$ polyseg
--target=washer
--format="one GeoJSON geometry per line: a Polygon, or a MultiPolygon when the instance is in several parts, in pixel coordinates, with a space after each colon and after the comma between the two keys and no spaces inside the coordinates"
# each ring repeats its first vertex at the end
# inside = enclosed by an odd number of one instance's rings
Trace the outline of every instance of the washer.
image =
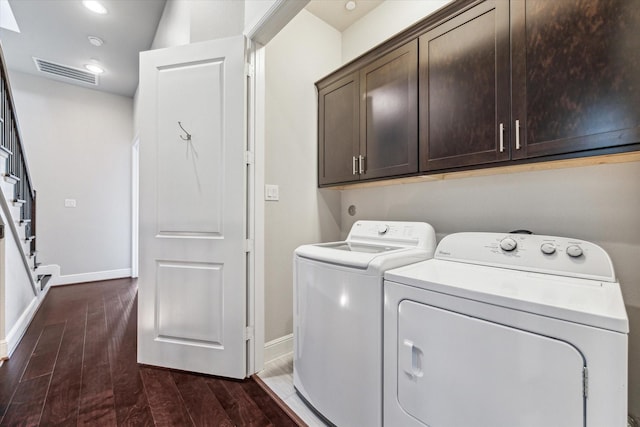
{"type": "Polygon", "coordinates": [[[581,427],[624,426],[626,421],[628,322],[619,286],[609,257],[603,249],[591,243],[574,239],[533,235],[481,233],[460,233],[447,236],[438,245],[434,259],[385,272],[384,347],[384,424],[390,426],[473,427],[581,427]]]}
{"type": "Polygon", "coordinates": [[[294,386],[300,396],[328,422],[342,427],[357,426],[380,426],[382,422],[382,320],[383,274],[385,270],[431,258],[435,249],[435,232],[428,223],[357,221],[353,226],[346,241],[302,246],[296,249],[294,259],[294,386]]]}

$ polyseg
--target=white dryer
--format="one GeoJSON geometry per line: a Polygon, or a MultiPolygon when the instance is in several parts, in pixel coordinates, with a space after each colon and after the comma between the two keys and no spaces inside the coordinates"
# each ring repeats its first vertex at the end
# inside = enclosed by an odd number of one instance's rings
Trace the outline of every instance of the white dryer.
{"type": "Polygon", "coordinates": [[[533,235],[481,233],[460,233],[446,236],[438,245],[434,259],[385,272],[384,351],[384,424],[388,426],[479,427],[624,427],[626,422],[628,322],[621,294],[610,259],[603,249],[591,243],[573,239],[533,235]]]}
{"type": "Polygon", "coordinates": [[[431,258],[435,249],[435,234],[433,228],[427,223],[378,221],[356,221],[345,241],[301,246],[295,250],[294,261],[294,385],[299,395],[328,422],[343,427],[373,427],[382,425],[382,346],[383,274],[385,270],[431,258]]]}

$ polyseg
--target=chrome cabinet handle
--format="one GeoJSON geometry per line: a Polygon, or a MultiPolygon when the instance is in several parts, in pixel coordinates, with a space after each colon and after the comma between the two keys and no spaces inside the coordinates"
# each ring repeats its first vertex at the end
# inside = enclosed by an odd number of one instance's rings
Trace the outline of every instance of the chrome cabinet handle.
{"type": "Polygon", "coordinates": [[[520,143],[520,122],[521,121],[517,120],[515,122],[515,138],[516,150],[518,150],[521,148],[520,143]]]}
{"type": "Polygon", "coordinates": [[[352,161],[352,174],[355,175],[357,174],[357,169],[356,164],[357,160],[356,156],[353,156],[352,161]]]}
{"type": "Polygon", "coordinates": [[[501,154],[504,150],[504,125],[505,124],[501,123],[499,125],[499,151],[501,154]]]}
{"type": "Polygon", "coordinates": [[[364,163],[365,159],[365,157],[361,155],[359,155],[358,158],[359,170],[359,174],[363,174],[365,171],[364,163]]]}

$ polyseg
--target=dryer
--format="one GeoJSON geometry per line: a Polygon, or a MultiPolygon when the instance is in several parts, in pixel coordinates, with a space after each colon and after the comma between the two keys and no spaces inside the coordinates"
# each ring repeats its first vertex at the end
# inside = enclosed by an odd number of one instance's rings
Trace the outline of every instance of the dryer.
{"type": "Polygon", "coordinates": [[[431,258],[435,249],[435,233],[430,224],[411,222],[371,221],[356,221],[345,241],[301,246],[296,249],[294,257],[294,386],[299,395],[328,422],[343,427],[378,426],[382,425],[382,342],[383,274],[385,270],[431,258]]]}
{"type": "Polygon", "coordinates": [[[547,236],[485,233],[460,233],[447,236],[438,245],[434,259],[385,272],[384,350],[384,424],[390,426],[473,427],[623,427],[626,423],[628,322],[620,289],[609,256],[600,246],[580,240],[547,236]]]}

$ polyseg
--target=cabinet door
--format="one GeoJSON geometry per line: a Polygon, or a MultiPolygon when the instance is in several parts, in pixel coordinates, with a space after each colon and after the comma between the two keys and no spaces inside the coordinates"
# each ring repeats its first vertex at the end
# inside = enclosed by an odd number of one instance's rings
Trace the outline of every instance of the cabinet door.
{"type": "Polygon", "coordinates": [[[357,72],[319,89],[318,118],[318,181],[320,185],[332,184],[359,180],[354,160],[359,154],[359,85],[358,74],[357,72]]]}
{"type": "Polygon", "coordinates": [[[571,0],[556,1],[540,0],[514,0],[512,4],[513,78],[513,120],[519,120],[519,148],[514,146],[513,159],[568,153],[640,142],[640,20],[640,8],[637,0],[605,0],[593,1],[571,0]]]}
{"type": "Polygon", "coordinates": [[[364,160],[362,179],[387,177],[418,172],[417,146],[418,120],[417,87],[417,40],[413,40],[370,64],[360,71],[360,80],[362,96],[360,114],[360,145],[364,160]]]}
{"type": "Polygon", "coordinates": [[[420,166],[422,171],[428,171],[489,163],[509,159],[508,135],[509,131],[509,3],[501,0],[484,2],[451,19],[420,37],[420,166]]]}

